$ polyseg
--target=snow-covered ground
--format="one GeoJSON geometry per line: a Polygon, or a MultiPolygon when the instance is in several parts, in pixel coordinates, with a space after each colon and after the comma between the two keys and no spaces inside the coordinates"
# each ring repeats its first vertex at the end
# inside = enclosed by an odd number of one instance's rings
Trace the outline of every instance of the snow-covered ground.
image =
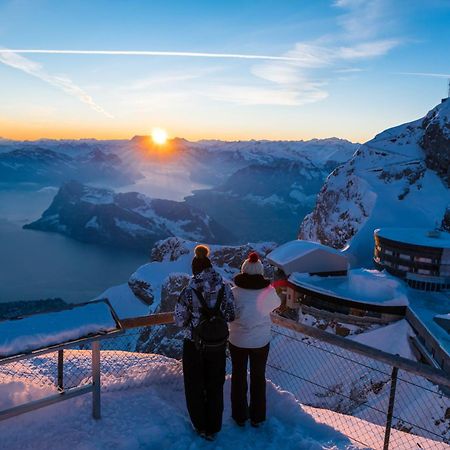
{"type": "MultiPolygon", "coordinates": [[[[273,383],[268,382],[268,421],[258,430],[248,426],[244,429],[236,426],[230,417],[229,393],[230,380],[225,381],[225,405],[223,429],[214,444],[202,440],[193,431],[186,412],[180,363],[162,356],[133,354],[132,359],[123,364],[123,353],[114,353],[108,357],[108,368],[114,367],[114,373],[103,373],[102,419],[97,422],[91,418],[91,400],[89,395],[0,422],[1,448],[11,450],[53,450],[68,449],[72,450],[151,449],[200,449],[205,448],[228,449],[294,449],[323,450],[361,448],[353,446],[343,434],[327,424],[321,424],[315,420],[312,409],[305,410],[295,399],[293,395],[278,388],[273,383]]],[[[9,404],[16,403],[50,392],[51,388],[42,388],[32,383],[33,372],[28,365],[15,382],[3,383],[0,407],[5,407],[5,398],[9,398],[9,404]]],[[[78,354],[80,366],[88,366],[89,352],[75,350],[71,355],[78,354]]],[[[50,361],[40,359],[40,364],[44,366],[50,361]]]]}
{"type": "MultiPolygon", "coordinates": [[[[203,441],[192,430],[185,407],[181,367],[178,361],[158,355],[103,351],[102,356],[102,420],[94,421],[91,416],[91,398],[87,395],[0,422],[1,448],[11,450],[87,450],[212,449],[282,449],[323,450],[379,448],[385,427],[372,424],[360,419],[326,410],[301,405],[292,394],[268,381],[268,421],[259,429],[237,427],[230,417],[230,406],[229,402],[230,378],[225,382],[225,405],[223,429],[214,443],[203,441]],[[345,435],[353,436],[366,444],[351,442],[345,435]]],[[[14,376],[3,369],[0,387],[0,410],[53,393],[52,378],[56,361],[50,354],[33,360],[20,363],[14,376]]],[[[449,447],[444,444],[394,430],[391,439],[394,448],[401,450],[416,448],[444,449],[449,447]]],[[[84,383],[90,364],[90,351],[72,350],[69,354],[70,361],[79,369],[79,382],[84,383]]]]}

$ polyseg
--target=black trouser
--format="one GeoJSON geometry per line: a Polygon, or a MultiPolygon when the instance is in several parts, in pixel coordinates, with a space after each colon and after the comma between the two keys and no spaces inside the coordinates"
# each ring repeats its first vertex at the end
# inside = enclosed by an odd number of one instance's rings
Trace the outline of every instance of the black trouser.
{"type": "Polygon", "coordinates": [[[192,423],[197,430],[209,433],[216,433],[220,431],[222,425],[223,403],[223,387],[225,379],[225,367],[226,361],[225,348],[209,352],[200,352],[192,341],[185,339],[183,346],[183,367],[185,394],[187,407],[192,423]]]}
{"type": "Polygon", "coordinates": [[[260,348],[241,348],[229,343],[229,348],[232,361],[232,377],[231,392],[232,414],[233,419],[239,422],[243,422],[250,417],[251,421],[259,423],[266,419],[266,383],[265,372],[269,349],[269,344],[260,348]],[[250,360],[250,407],[248,406],[247,393],[248,388],[247,379],[247,370],[248,360],[250,360]]]}

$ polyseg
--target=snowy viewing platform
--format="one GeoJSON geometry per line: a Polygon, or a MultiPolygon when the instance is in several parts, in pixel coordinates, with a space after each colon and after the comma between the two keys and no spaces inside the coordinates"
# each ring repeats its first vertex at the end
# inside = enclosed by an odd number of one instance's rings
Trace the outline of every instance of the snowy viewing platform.
{"type": "MultiPolygon", "coordinates": [[[[185,408],[182,369],[179,361],[159,355],[111,351],[102,351],[102,390],[102,402],[103,416],[101,421],[93,421],[86,413],[90,400],[84,397],[5,421],[0,423],[3,448],[10,450],[29,449],[37,450],[62,449],[107,450],[114,449],[171,449],[175,450],[196,449],[258,449],[365,450],[379,448],[379,438],[384,434],[384,425],[378,425],[356,417],[301,404],[293,394],[268,381],[267,388],[268,417],[266,423],[258,429],[247,427],[243,429],[237,426],[231,418],[230,402],[225,400],[222,430],[214,444],[202,440],[193,432],[185,408]],[[366,445],[351,440],[347,435],[360,437],[366,445]]],[[[0,398],[0,408],[4,402],[16,402],[26,398],[45,395],[49,389],[32,378],[36,370],[43,369],[47,374],[54,365],[52,356],[45,356],[38,361],[33,361],[28,365],[24,364],[15,379],[11,379],[6,395],[0,398]]],[[[410,450],[411,441],[408,433],[393,429],[391,438],[397,450],[410,450]]],[[[72,354],[74,363],[85,371],[89,365],[90,353],[82,350],[73,350],[72,354]]],[[[414,440],[421,448],[446,449],[446,444],[415,435],[414,440]]],[[[231,380],[227,375],[223,398],[229,399],[231,380]]]]}
{"type": "MultiPolygon", "coordinates": [[[[113,336],[121,332],[121,326],[115,313],[108,301],[104,299],[70,307],[60,311],[36,314],[0,322],[0,368],[4,366],[7,372],[11,365],[21,364],[25,360],[32,360],[36,357],[42,358],[51,353],[57,353],[57,380],[56,384],[57,392],[45,397],[40,396],[36,399],[25,397],[20,404],[7,404],[2,408],[2,402],[0,398],[0,421],[6,419],[88,393],[92,393],[92,414],[94,419],[99,419],[101,415],[100,400],[100,346],[99,341],[104,338],[113,336]],[[90,343],[91,350],[91,373],[80,386],[64,386],[64,354],[65,350],[90,343]]],[[[12,382],[18,381],[13,378],[12,382]]]]}

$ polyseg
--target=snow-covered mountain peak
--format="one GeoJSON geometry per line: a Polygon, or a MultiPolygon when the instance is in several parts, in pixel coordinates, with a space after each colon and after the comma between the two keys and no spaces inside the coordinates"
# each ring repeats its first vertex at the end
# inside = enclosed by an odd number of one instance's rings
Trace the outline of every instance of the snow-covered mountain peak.
{"type": "Polygon", "coordinates": [[[360,264],[370,264],[373,245],[373,229],[385,226],[397,226],[434,228],[436,223],[445,225],[446,210],[450,203],[448,184],[450,172],[449,164],[450,158],[450,100],[445,100],[429,112],[424,118],[388,129],[379,134],[358,149],[350,160],[334,170],[328,177],[317,198],[315,209],[303,220],[299,236],[303,239],[315,240],[337,248],[343,248],[350,244],[349,250],[360,264]]]}

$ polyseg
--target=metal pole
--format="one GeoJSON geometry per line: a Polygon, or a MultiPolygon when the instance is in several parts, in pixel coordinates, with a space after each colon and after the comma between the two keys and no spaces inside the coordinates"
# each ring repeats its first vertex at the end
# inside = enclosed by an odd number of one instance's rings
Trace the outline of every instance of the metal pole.
{"type": "Polygon", "coordinates": [[[58,350],[58,356],[57,377],[57,387],[60,392],[64,391],[64,350],[58,350]]]}
{"type": "Polygon", "coordinates": [[[395,399],[396,388],[398,371],[398,367],[393,367],[391,377],[391,381],[389,401],[387,415],[385,432],[385,436],[383,450],[389,450],[389,443],[391,431],[393,414],[395,399]]]}
{"type": "Polygon", "coordinates": [[[100,341],[92,341],[92,373],[93,395],[92,401],[93,403],[93,419],[101,419],[101,414],[100,379],[100,341]]]}

